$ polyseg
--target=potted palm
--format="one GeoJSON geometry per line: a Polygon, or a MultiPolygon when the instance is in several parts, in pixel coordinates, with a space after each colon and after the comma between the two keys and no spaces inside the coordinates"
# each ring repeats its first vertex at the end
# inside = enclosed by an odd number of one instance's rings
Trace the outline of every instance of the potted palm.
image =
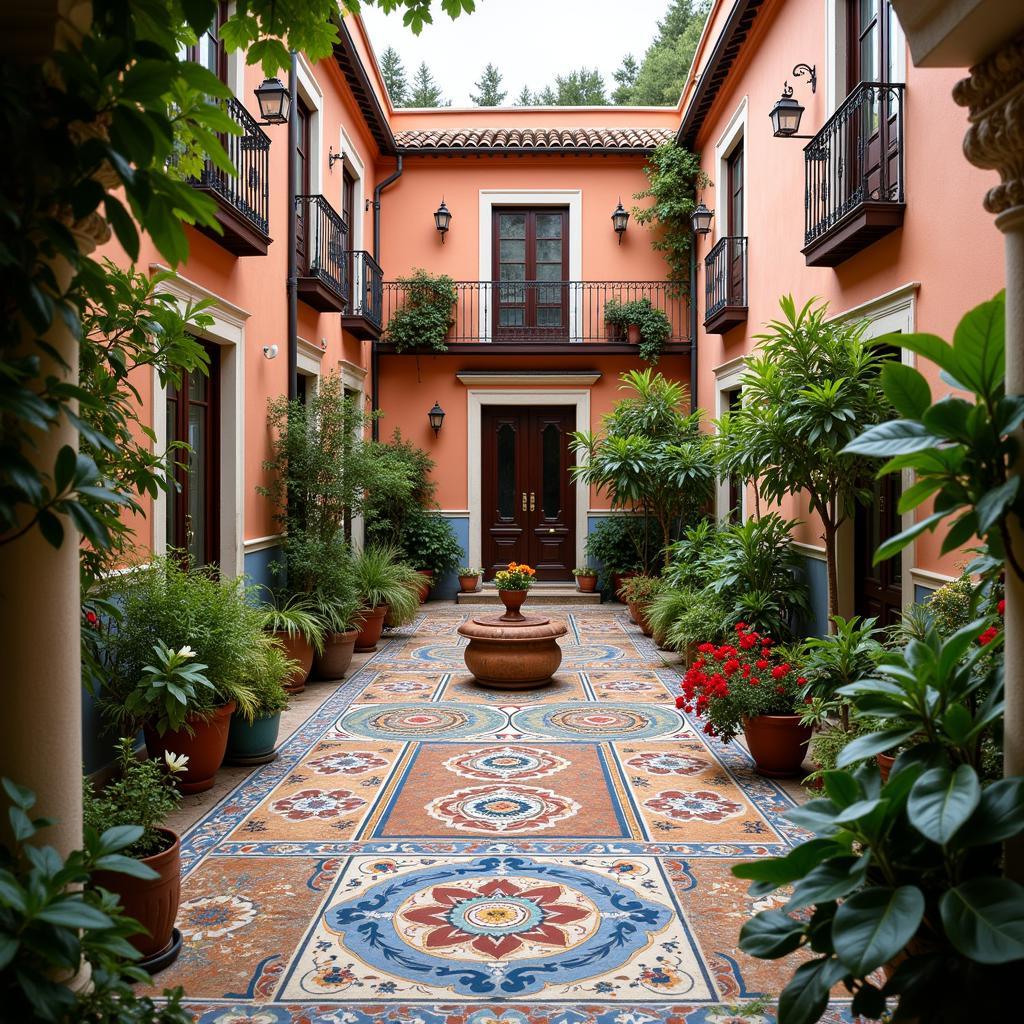
{"type": "Polygon", "coordinates": [[[140,827],[142,833],[117,856],[103,859],[100,863],[105,869],[94,872],[90,884],[118,895],[125,913],[140,923],[144,931],[127,939],[142,957],[141,967],[151,972],[163,969],[176,959],[182,944],[181,935],[173,929],[180,898],[180,841],[178,835],[162,823],[179,806],[181,798],[172,778],[184,770],[188,757],[167,752],[162,761],[137,759],[132,739],[122,737],[118,744],[117,775],[99,793],[89,780],[85,779],[83,795],[83,825],[99,834],[111,828],[140,827]]]}
{"type": "Polygon", "coordinates": [[[774,778],[799,775],[811,734],[811,728],[802,724],[800,710],[806,698],[806,679],[776,652],[772,640],[739,622],[735,628],[735,642],[719,644],[707,642],[698,646],[699,656],[685,674],[678,705],[705,718],[704,732],[730,742],[742,729],[750,752],[760,773],[774,778]]]}
{"type": "Polygon", "coordinates": [[[264,635],[258,645],[254,647],[250,680],[253,692],[253,704],[243,710],[236,710],[231,717],[225,762],[232,765],[251,766],[269,762],[275,759],[282,712],[287,708],[289,697],[284,685],[294,672],[294,662],[289,659],[281,645],[271,635],[264,635]]]}
{"type": "Polygon", "coordinates": [[[463,593],[470,593],[476,591],[483,573],[483,569],[474,567],[462,566],[457,569],[457,573],[460,585],[460,588],[463,593]]]}
{"type": "Polygon", "coordinates": [[[409,621],[415,616],[419,601],[415,572],[402,562],[399,549],[392,545],[370,545],[353,557],[353,581],[361,607],[356,617],[355,628],[359,631],[355,643],[355,652],[369,652],[375,650],[382,632],[385,618],[391,610],[399,620],[409,621]]]}
{"type": "Polygon", "coordinates": [[[288,693],[302,692],[310,675],[314,660],[324,649],[325,639],[324,624],[318,616],[316,606],[308,596],[286,598],[281,605],[271,604],[263,609],[263,628],[280,643],[286,656],[294,665],[284,684],[288,693]]]}
{"type": "Polygon", "coordinates": [[[325,627],[325,638],[322,652],[314,660],[313,676],[320,680],[343,680],[352,662],[359,633],[359,625],[361,621],[360,601],[353,595],[347,598],[322,601],[319,616],[325,627]]]}
{"type": "Polygon", "coordinates": [[[590,593],[596,591],[597,579],[597,571],[589,567],[579,567],[572,570],[578,589],[582,592],[590,593]]]}

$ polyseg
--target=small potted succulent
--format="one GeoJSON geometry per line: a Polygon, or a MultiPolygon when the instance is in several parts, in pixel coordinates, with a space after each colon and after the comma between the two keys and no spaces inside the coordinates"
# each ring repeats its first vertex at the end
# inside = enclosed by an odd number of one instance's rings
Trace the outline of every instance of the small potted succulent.
{"type": "Polygon", "coordinates": [[[461,592],[466,593],[476,592],[484,570],[481,568],[462,566],[457,569],[457,573],[460,585],[461,592]]]}
{"type": "Polygon", "coordinates": [[[272,636],[266,635],[260,645],[254,650],[253,663],[250,679],[254,695],[252,706],[234,711],[230,724],[225,763],[234,765],[249,766],[267,763],[275,759],[282,712],[287,708],[289,697],[284,685],[294,672],[295,662],[288,658],[281,644],[272,636]]]}
{"type": "Polygon", "coordinates": [[[83,784],[83,822],[86,829],[101,833],[115,827],[141,826],[141,835],[117,856],[101,859],[100,865],[109,869],[94,872],[90,884],[118,895],[125,913],[143,926],[145,930],[127,940],[143,956],[140,966],[152,972],[164,968],[176,959],[181,947],[181,936],[173,931],[180,897],[180,843],[178,835],[162,823],[180,805],[181,797],[173,780],[186,769],[188,756],[165,752],[163,760],[139,760],[132,739],[125,737],[119,740],[116,777],[98,792],[87,778],[83,784]]]}
{"type": "Polygon", "coordinates": [[[579,567],[572,570],[575,578],[578,589],[582,592],[590,593],[596,591],[597,579],[597,571],[589,567],[579,567]]]}
{"type": "Polygon", "coordinates": [[[519,610],[526,599],[529,589],[534,583],[536,570],[525,564],[510,562],[506,569],[496,572],[494,581],[501,599],[506,609],[505,618],[511,621],[520,621],[523,617],[519,610]]]}
{"type": "Polygon", "coordinates": [[[621,587],[621,596],[627,605],[631,616],[644,634],[649,637],[654,634],[648,621],[646,612],[656,597],[664,588],[664,584],[661,578],[638,574],[627,578],[621,587]]]}
{"type": "Polygon", "coordinates": [[[801,722],[801,709],[811,698],[807,691],[807,680],[776,651],[772,640],[740,622],[735,625],[735,642],[722,644],[704,643],[698,646],[699,656],[685,674],[677,706],[705,718],[704,733],[730,742],[742,729],[749,750],[760,773],[771,777],[790,777],[800,774],[812,730],[801,722]]]}

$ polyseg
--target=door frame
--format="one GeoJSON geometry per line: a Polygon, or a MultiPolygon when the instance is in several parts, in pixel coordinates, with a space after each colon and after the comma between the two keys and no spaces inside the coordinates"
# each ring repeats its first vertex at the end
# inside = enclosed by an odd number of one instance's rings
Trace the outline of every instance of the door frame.
{"type": "MultiPolygon", "coordinates": [[[[508,388],[504,389],[470,389],[467,394],[467,446],[468,466],[469,564],[475,566],[481,565],[483,545],[482,540],[483,521],[482,510],[482,408],[486,405],[521,406],[555,406],[574,407],[576,416],[575,430],[590,430],[590,390],[543,388],[508,388]]],[[[587,514],[589,503],[589,486],[576,485],[575,490],[576,565],[582,565],[585,557],[587,514]]]]}

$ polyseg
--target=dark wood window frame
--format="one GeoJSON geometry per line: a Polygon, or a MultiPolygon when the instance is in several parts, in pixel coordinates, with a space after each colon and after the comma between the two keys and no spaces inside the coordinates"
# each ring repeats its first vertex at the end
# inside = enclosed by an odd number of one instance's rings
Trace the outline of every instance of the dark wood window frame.
{"type": "Polygon", "coordinates": [[[190,45],[187,49],[187,60],[209,67],[201,58],[201,51],[207,40],[216,48],[216,68],[210,68],[221,82],[227,83],[227,53],[225,45],[220,35],[220,30],[228,18],[228,3],[222,1],[218,6],[212,25],[195,44],[190,45]]]}

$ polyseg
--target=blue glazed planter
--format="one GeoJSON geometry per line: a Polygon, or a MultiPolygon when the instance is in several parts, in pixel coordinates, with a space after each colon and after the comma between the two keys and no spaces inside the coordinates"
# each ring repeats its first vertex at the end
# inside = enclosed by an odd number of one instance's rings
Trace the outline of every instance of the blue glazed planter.
{"type": "Polygon", "coordinates": [[[276,758],[276,745],[280,726],[281,712],[271,716],[257,719],[250,723],[237,713],[232,716],[228,739],[226,762],[243,765],[265,763],[276,758]]]}

